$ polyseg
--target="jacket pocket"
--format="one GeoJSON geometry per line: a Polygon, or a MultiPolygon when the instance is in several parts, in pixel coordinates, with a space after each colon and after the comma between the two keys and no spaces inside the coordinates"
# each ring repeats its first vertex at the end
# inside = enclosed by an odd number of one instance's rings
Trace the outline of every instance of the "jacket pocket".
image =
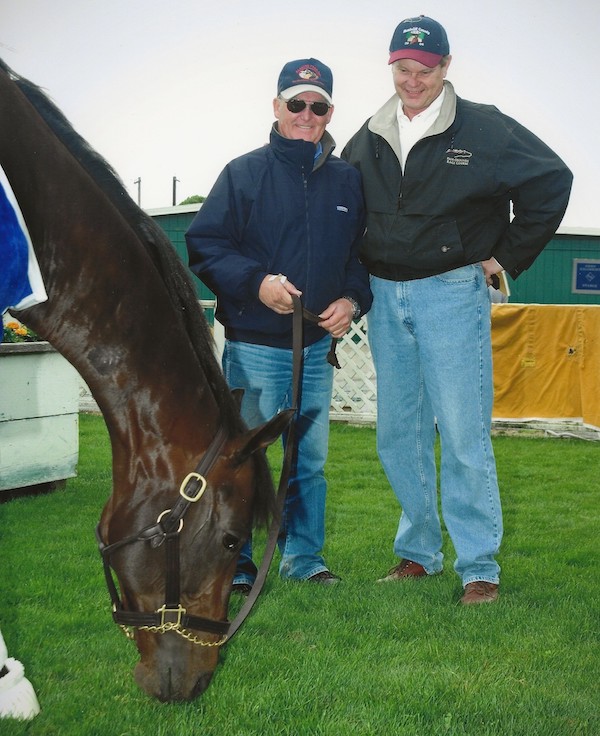
{"type": "Polygon", "coordinates": [[[449,270],[464,263],[464,251],[462,241],[455,221],[440,222],[437,218],[404,218],[399,223],[401,227],[398,232],[401,236],[401,240],[397,244],[399,252],[404,251],[404,262],[420,269],[438,269],[442,271],[449,270]]]}

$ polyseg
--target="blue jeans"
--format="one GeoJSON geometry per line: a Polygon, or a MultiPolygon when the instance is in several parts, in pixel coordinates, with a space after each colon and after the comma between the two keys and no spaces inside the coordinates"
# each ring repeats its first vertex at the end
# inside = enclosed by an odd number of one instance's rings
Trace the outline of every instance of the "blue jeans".
{"type": "MultiPolygon", "coordinates": [[[[328,569],[320,553],[324,544],[326,484],[324,470],[328,452],[329,418],[333,378],[333,368],[325,359],[331,343],[331,337],[325,337],[316,343],[305,348],[303,352],[303,367],[296,430],[297,450],[292,469],[288,492],[282,520],[282,529],[278,544],[281,554],[279,571],[282,578],[303,580],[328,569]]],[[[230,387],[244,389],[241,411],[242,416],[249,427],[254,427],[269,419],[279,411],[292,405],[292,350],[227,340],[224,347],[223,366],[225,376],[230,387]]],[[[252,560],[251,538],[243,548],[238,563],[234,583],[254,583],[256,568],[252,560]]]]}
{"type": "Polygon", "coordinates": [[[495,559],[502,537],[502,518],[494,455],[490,438],[493,397],[490,302],[482,267],[471,265],[429,278],[400,282],[373,277],[371,283],[374,300],[368,319],[368,336],[376,370],[378,402],[377,450],[388,479],[400,503],[402,511],[394,545],[396,556],[420,563],[430,575],[442,571],[442,537],[437,500],[437,483],[434,450],[437,423],[441,443],[440,488],[442,515],[457,555],[455,569],[464,584],[481,580],[498,584],[500,568],[495,559]]]}

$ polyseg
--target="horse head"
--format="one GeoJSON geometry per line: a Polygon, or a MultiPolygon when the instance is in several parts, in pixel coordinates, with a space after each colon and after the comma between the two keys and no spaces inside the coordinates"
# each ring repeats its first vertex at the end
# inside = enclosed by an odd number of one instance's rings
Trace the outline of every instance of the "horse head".
{"type": "Polygon", "coordinates": [[[104,548],[103,555],[117,577],[121,595],[113,598],[114,618],[134,638],[140,655],[134,674],[137,683],[148,694],[162,701],[185,701],[193,699],[206,689],[218,664],[219,649],[228,639],[229,624],[227,614],[232,580],[238,555],[255,521],[264,516],[274,497],[274,490],[264,451],[287,427],[294,411],[287,410],[260,427],[225,440],[215,451],[205,475],[190,473],[181,485],[178,498],[175,491],[148,496],[144,512],[130,499],[116,508],[110,503],[105,507],[99,527],[100,537],[116,541],[104,548]],[[139,529],[141,518],[145,518],[151,523],[139,529]],[[163,505],[155,505],[159,497],[163,499],[163,505]]]}

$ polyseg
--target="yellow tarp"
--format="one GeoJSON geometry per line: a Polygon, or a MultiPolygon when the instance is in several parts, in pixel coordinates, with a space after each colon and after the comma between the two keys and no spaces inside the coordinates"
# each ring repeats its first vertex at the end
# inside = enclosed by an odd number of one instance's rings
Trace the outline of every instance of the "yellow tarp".
{"type": "Polygon", "coordinates": [[[539,419],[577,420],[600,429],[600,305],[570,305],[492,304],[492,335],[495,394],[493,416],[494,420],[539,419]]]}

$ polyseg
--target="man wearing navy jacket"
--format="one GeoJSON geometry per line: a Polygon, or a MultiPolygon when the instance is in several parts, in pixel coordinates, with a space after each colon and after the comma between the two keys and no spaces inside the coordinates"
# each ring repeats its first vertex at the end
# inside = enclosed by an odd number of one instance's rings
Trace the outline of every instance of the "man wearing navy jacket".
{"type": "MultiPolygon", "coordinates": [[[[365,226],[360,176],[356,169],[333,155],[334,141],[325,129],[333,114],[331,69],[315,58],[287,62],[281,72],[273,105],[275,119],[268,144],[234,160],[224,169],[186,234],[191,269],[217,296],[216,318],[225,326],[224,373],[231,388],[243,388],[242,415],[249,427],[256,426],[290,405],[292,373],[292,295],[301,296],[304,308],[319,316],[318,324],[304,323],[303,373],[297,420],[297,456],[292,473],[279,544],[281,555],[280,574],[283,578],[332,585],[341,579],[329,570],[321,554],[324,543],[326,483],[323,470],[327,456],[333,369],[326,359],[332,338],[342,338],[353,320],[370,309],[371,297],[367,272],[358,259],[358,245],[365,226]]],[[[233,590],[248,594],[256,575],[250,539],[240,554],[233,590]]]]}

